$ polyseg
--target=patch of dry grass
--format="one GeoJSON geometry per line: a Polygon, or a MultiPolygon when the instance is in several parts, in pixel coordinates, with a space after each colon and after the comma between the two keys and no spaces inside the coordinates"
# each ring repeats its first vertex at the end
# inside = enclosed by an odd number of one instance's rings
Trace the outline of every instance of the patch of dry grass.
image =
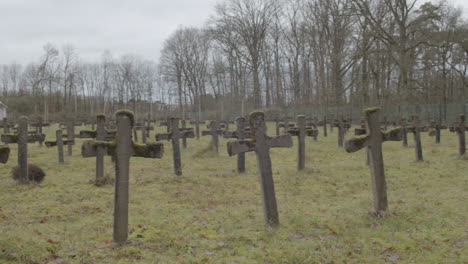
{"type": "MultiPolygon", "coordinates": [[[[403,148],[400,142],[389,142],[384,144],[384,156],[389,198],[389,214],[381,219],[373,217],[369,169],[365,166],[365,151],[349,154],[337,147],[336,130],[326,138],[319,136],[318,143],[307,137],[306,171],[296,173],[296,145],[291,149],[275,149],[271,151],[281,225],[273,230],[265,227],[254,152],[247,154],[247,173],[241,176],[236,173],[236,158],[227,156],[225,145],[228,140],[220,139],[220,154],[199,151],[210,145],[211,137],[203,137],[200,141],[188,139],[188,148],[182,151],[183,178],[173,175],[171,145],[165,143],[165,157],[160,160],[131,158],[130,237],[128,245],[118,246],[112,243],[113,186],[98,187],[88,182],[94,178],[95,159],[81,159],[79,139],[72,157],[65,156],[66,165],[58,165],[56,149],[30,144],[30,162],[39,165],[48,174],[41,185],[19,186],[10,177],[10,168],[16,165],[16,146],[12,145],[11,160],[0,168],[0,263],[345,263],[464,263],[468,261],[466,252],[467,234],[467,160],[457,157],[457,136],[446,132],[442,133],[442,144],[436,146],[434,138],[422,135],[425,162],[416,163],[413,147],[403,148]]],[[[106,158],[106,174],[113,175],[112,163],[106,158]]],[[[47,128],[48,139],[55,134],[52,128],[47,128]]]]}

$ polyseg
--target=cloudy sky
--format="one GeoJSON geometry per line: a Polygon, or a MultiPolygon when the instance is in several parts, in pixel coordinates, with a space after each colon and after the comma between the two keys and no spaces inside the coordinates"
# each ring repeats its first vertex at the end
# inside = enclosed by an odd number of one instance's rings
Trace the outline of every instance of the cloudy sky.
{"type": "MultiPolygon", "coordinates": [[[[60,48],[64,45],[72,45],[81,58],[86,61],[95,61],[100,59],[103,52],[107,49],[115,56],[130,53],[146,58],[156,60],[159,56],[163,41],[176,29],[182,25],[202,26],[211,14],[216,0],[0,0],[0,30],[1,34],[0,49],[0,64],[6,64],[14,62],[25,63],[38,60],[42,53],[42,48],[48,41],[60,48]]],[[[465,14],[468,14],[468,0],[448,0],[458,5],[464,6],[465,14]]]]}

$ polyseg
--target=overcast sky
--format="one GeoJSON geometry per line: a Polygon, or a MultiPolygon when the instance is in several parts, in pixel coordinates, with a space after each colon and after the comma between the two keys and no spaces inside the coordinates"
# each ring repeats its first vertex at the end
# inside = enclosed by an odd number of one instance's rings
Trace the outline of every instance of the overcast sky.
{"type": "MultiPolygon", "coordinates": [[[[0,0],[0,64],[8,64],[14,62],[25,64],[34,61],[38,61],[42,53],[42,48],[48,41],[60,48],[68,43],[74,47],[82,60],[89,61],[99,61],[102,54],[107,48],[115,57],[129,53],[135,54],[148,59],[157,60],[164,40],[176,29],[180,26],[202,26],[206,20],[212,13],[216,0],[0,0]]],[[[458,5],[463,5],[466,18],[468,13],[468,0],[449,0],[458,5]]]]}

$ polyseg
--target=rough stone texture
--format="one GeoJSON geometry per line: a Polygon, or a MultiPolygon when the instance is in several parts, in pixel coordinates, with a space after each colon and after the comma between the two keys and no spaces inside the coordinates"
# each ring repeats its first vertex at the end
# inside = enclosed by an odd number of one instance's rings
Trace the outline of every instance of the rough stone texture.
{"type": "Polygon", "coordinates": [[[250,128],[252,132],[253,138],[251,139],[234,141],[227,144],[228,149],[228,153],[230,156],[249,151],[255,151],[260,175],[260,179],[264,209],[265,220],[267,224],[273,227],[279,225],[279,220],[273,178],[272,174],[271,161],[269,151],[270,147],[292,147],[292,140],[290,135],[286,135],[278,137],[271,138],[266,135],[266,127],[263,112],[252,112],[249,117],[250,128]]]}

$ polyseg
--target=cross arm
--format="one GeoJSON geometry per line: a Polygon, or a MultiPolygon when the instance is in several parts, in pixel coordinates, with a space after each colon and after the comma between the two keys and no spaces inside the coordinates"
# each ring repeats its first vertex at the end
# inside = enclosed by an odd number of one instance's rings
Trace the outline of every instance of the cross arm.
{"type": "Polygon", "coordinates": [[[353,138],[349,139],[345,141],[345,149],[348,153],[352,153],[357,151],[367,146],[369,141],[370,136],[368,135],[363,135],[353,138]]]}
{"type": "Polygon", "coordinates": [[[382,133],[382,140],[383,142],[388,141],[399,141],[403,140],[403,129],[399,128],[395,128],[382,133]]]}
{"type": "Polygon", "coordinates": [[[293,145],[293,143],[291,135],[284,135],[276,137],[268,138],[268,143],[269,147],[292,147],[293,145]]]}
{"type": "MultiPolygon", "coordinates": [[[[57,146],[57,142],[55,141],[46,141],[45,143],[46,147],[53,147],[57,146]]],[[[69,145],[67,144],[70,143],[74,144],[76,142],[73,140],[63,140],[63,144],[65,145],[69,145]]]]}
{"type": "Polygon", "coordinates": [[[241,140],[230,142],[227,143],[227,150],[229,155],[231,156],[246,152],[255,151],[256,145],[254,141],[255,140],[249,139],[245,140],[241,140]]]}
{"type": "Polygon", "coordinates": [[[181,132],[181,138],[195,138],[195,134],[193,130],[194,129],[187,129],[179,131],[181,132]]]}
{"type": "Polygon", "coordinates": [[[306,135],[312,137],[317,137],[319,135],[319,131],[317,129],[313,128],[307,128],[306,131],[306,135]]]}
{"type": "Polygon", "coordinates": [[[162,158],[164,153],[164,146],[162,143],[158,143],[142,144],[133,143],[133,149],[134,153],[133,155],[134,157],[153,158],[162,158]]]}
{"type": "Polygon", "coordinates": [[[164,133],[159,134],[156,134],[156,141],[168,140],[172,139],[172,133],[164,133]]]}
{"type": "MultiPolygon", "coordinates": [[[[18,135],[16,134],[3,134],[1,137],[1,141],[8,144],[9,143],[18,143],[18,135]]],[[[33,143],[39,141],[44,141],[46,136],[44,135],[46,134],[31,134],[29,135],[28,136],[28,143],[33,143]]]]}

